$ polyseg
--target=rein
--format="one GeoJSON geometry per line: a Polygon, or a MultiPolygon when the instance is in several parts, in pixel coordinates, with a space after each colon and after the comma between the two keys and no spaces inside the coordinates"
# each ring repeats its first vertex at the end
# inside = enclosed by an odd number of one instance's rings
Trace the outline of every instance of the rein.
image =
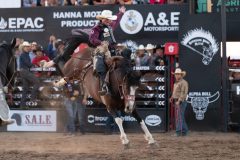
{"type": "MultiPolygon", "coordinates": [[[[79,77],[75,75],[77,75],[81,74],[80,75],[79,79],[80,77],[80,82],[81,82],[83,81],[85,76],[91,67],[92,65],[92,59],[90,58],[85,58],[75,57],[73,56],[71,57],[79,60],[89,61],[83,68],[81,71],[79,68],[74,69],[73,78],[74,79],[75,77],[79,77]]],[[[65,78],[68,79],[68,77],[65,78]]]]}
{"type": "Polygon", "coordinates": [[[81,60],[91,61],[93,59],[89,58],[85,58],[75,57],[71,57],[74,58],[81,60]]]}

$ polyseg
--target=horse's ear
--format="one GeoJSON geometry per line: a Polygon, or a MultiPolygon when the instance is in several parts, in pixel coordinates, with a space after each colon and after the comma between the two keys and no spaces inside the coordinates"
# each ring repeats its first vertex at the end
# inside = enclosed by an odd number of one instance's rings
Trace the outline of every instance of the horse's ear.
{"type": "Polygon", "coordinates": [[[14,48],[16,44],[16,38],[13,38],[11,42],[11,48],[14,48]]]}

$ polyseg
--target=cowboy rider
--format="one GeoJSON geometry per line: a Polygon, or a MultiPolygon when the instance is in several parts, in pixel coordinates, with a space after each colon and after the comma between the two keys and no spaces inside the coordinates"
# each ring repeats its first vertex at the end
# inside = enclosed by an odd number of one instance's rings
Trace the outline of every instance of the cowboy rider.
{"type": "MultiPolygon", "coordinates": [[[[116,15],[112,15],[112,11],[108,10],[103,10],[100,15],[96,15],[96,19],[100,20],[98,24],[93,27],[90,34],[89,39],[92,45],[96,47],[102,45],[108,45],[108,48],[112,56],[116,55],[115,50],[116,45],[116,41],[114,35],[113,36],[113,31],[119,24],[122,17],[126,10],[127,9],[123,6],[122,5],[119,9],[119,13],[116,15]]],[[[110,92],[109,91],[108,85],[105,80],[107,69],[104,62],[104,53],[97,53],[96,60],[96,71],[98,74],[100,78],[101,91],[98,92],[102,95],[104,95],[110,92]]]]}

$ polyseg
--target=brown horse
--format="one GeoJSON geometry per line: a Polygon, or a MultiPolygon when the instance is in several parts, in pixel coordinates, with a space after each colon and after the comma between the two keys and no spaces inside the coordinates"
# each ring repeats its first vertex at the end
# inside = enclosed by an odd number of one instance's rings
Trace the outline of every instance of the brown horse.
{"type": "Polygon", "coordinates": [[[85,87],[89,95],[93,97],[93,99],[106,105],[107,110],[115,119],[120,131],[120,137],[122,144],[127,145],[130,143],[124,131],[122,124],[123,120],[118,116],[117,111],[125,112],[131,114],[138,122],[143,130],[145,134],[145,138],[148,142],[148,144],[154,144],[155,142],[151,134],[147,128],[144,121],[140,117],[136,110],[135,105],[135,92],[137,88],[136,84],[136,78],[138,81],[140,77],[135,74],[135,72],[131,72],[129,69],[127,60],[121,57],[112,57],[107,60],[111,62],[111,65],[109,75],[109,81],[111,85],[110,89],[111,91],[111,95],[107,95],[101,96],[98,94],[99,88],[99,78],[96,76],[94,74],[92,62],[92,58],[91,54],[93,53],[94,49],[90,47],[88,47],[75,54],[73,54],[71,58],[67,62],[64,66],[63,71],[65,78],[59,81],[56,85],[62,85],[66,83],[70,79],[80,79],[85,87]]]}

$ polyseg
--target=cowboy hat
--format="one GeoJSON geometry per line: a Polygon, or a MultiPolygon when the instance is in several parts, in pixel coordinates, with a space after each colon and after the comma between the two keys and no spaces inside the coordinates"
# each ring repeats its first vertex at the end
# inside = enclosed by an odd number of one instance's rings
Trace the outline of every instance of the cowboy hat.
{"type": "Polygon", "coordinates": [[[29,47],[31,46],[29,42],[25,41],[22,43],[23,48],[24,47],[26,46],[29,47]]]}
{"type": "Polygon", "coordinates": [[[157,44],[155,48],[156,49],[160,49],[164,50],[164,47],[166,46],[159,44],[157,44]]]}
{"type": "Polygon", "coordinates": [[[112,15],[112,11],[108,10],[103,10],[100,15],[98,15],[97,14],[96,19],[100,20],[104,19],[115,20],[117,19],[117,16],[116,15],[112,15]]]}
{"type": "Polygon", "coordinates": [[[121,43],[119,43],[115,46],[120,47],[125,47],[125,45],[121,43]]]}
{"type": "Polygon", "coordinates": [[[176,74],[180,74],[184,77],[186,75],[186,71],[182,71],[180,68],[176,68],[175,72],[171,73],[175,75],[176,74]]]}
{"type": "Polygon", "coordinates": [[[155,46],[151,44],[147,44],[146,48],[144,49],[146,50],[150,50],[155,48],[155,46]]]}
{"type": "Polygon", "coordinates": [[[144,50],[144,48],[145,50],[144,45],[143,46],[142,44],[138,46],[137,50],[144,50]]]}
{"type": "Polygon", "coordinates": [[[37,43],[36,42],[32,42],[31,45],[37,45],[37,43]]]}

